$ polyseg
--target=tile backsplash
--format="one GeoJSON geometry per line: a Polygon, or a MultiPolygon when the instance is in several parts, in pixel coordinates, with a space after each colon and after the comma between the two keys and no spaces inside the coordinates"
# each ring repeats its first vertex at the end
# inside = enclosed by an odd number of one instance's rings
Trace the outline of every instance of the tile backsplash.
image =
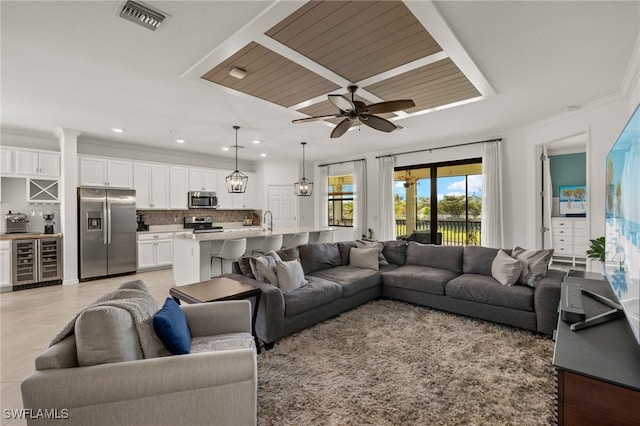
{"type": "Polygon", "coordinates": [[[214,224],[219,223],[227,223],[236,222],[241,223],[246,218],[253,218],[253,225],[261,225],[262,210],[222,210],[200,209],[190,209],[188,210],[137,210],[137,214],[144,216],[145,223],[152,226],[157,225],[175,225],[184,223],[184,217],[197,216],[211,216],[213,220],[214,224]]]}

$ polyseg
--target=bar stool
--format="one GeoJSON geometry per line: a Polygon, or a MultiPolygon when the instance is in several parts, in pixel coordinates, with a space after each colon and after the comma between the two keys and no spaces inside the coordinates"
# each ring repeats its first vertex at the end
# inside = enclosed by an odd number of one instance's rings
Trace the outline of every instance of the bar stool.
{"type": "Polygon", "coordinates": [[[318,238],[316,242],[323,243],[328,243],[333,242],[333,231],[328,230],[326,231],[321,231],[318,236],[318,238]]]}
{"type": "Polygon", "coordinates": [[[231,267],[233,261],[243,256],[246,250],[247,241],[245,237],[238,239],[232,239],[224,240],[221,251],[217,254],[212,256],[211,260],[212,272],[212,277],[224,274],[226,269],[230,273],[232,268],[231,267]],[[220,260],[220,274],[214,275],[213,270],[214,260],[216,259],[220,260]],[[223,267],[228,264],[228,268],[223,267]]]}
{"type": "Polygon", "coordinates": [[[283,235],[281,234],[279,235],[269,235],[265,236],[264,240],[263,240],[261,248],[252,251],[252,255],[257,254],[264,254],[272,250],[278,250],[282,248],[283,242],[283,235]]]}
{"type": "Polygon", "coordinates": [[[293,235],[291,246],[296,246],[308,243],[309,239],[309,235],[308,231],[303,233],[297,233],[293,235]]]}

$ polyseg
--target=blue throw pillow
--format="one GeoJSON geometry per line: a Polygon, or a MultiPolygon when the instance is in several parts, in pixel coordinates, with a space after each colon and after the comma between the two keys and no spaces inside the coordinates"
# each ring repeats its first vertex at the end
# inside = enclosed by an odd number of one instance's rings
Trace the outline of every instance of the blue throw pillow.
{"type": "Polygon", "coordinates": [[[166,348],[174,355],[186,354],[190,353],[191,339],[190,331],[184,314],[178,304],[171,298],[167,298],[162,308],[158,311],[153,320],[153,326],[156,333],[166,348]]]}

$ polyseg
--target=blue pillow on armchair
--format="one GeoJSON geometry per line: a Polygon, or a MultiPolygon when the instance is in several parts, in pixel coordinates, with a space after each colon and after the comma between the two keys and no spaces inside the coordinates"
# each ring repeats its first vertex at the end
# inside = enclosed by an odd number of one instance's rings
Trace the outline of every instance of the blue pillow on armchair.
{"type": "Polygon", "coordinates": [[[191,337],[186,318],[178,304],[171,298],[167,298],[162,308],[158,311],[153,320],[153,326],[156,333],[166,348],[174,355],[186,354],[190,353],[191,343],[191,337]]]}

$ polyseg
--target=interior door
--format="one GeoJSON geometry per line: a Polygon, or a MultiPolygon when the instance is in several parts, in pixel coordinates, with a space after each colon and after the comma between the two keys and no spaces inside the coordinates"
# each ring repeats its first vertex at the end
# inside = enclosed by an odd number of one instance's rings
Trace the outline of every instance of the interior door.
{"type": "Polygon", "coordinates": [[[269,192],[268,207],[273,216],[273,223],[274,227],[296,227],[297,225],[298,205],[293,185],[269,185],[269,192]]]}

